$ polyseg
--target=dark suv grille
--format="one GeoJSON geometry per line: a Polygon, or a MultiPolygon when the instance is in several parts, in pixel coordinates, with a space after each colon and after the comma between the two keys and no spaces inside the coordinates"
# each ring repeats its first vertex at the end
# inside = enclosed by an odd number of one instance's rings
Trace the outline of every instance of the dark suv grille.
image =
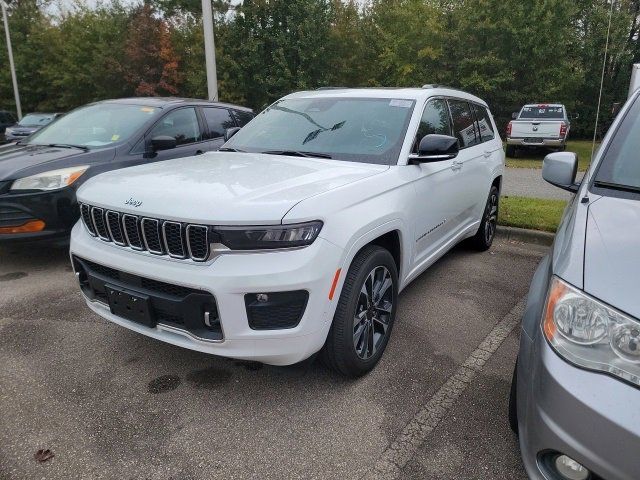
{"type": "Polygon", "coordinates": [[[199,262],[207,261],[210,253],[209,238],[209,226],[196,225],[145,217],[123,213],[91,206],[86,204],[81,204],[81,218],[90,235],[99,237],[103,241],[112,242],[118,246],[129,247],[135,250],[144,251],[161,256],[169,255],[173,258],[188,259],[199,262]]]}

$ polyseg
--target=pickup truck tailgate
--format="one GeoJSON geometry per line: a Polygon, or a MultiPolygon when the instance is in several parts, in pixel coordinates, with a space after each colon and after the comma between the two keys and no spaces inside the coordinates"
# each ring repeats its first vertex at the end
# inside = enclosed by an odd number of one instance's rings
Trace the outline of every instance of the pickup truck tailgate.
{"type": "Polygon", "coordinates": [[[512,126],[511,137],[516,138],[559,138],[562,121],[539,121],[535,120],[531,121],[524,120],[512,121],[512,126]]]}

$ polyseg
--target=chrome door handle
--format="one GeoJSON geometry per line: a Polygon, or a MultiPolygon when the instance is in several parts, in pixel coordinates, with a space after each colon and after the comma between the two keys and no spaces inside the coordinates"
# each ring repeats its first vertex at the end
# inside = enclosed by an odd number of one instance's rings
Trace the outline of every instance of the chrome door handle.
{"type": "Polygon", "coordinates": [[[452,164],[451,169],[455,171],[458,170],[460,170],[463,166],[463,162],[459,161],[453,161],[452,164]]]}
{"type": "Polygon", "coordinates": [[[484,157],[487,158],[489,158],[491,156],[492,152],[488,151],[485,151],[484,153],[484,157]]]}

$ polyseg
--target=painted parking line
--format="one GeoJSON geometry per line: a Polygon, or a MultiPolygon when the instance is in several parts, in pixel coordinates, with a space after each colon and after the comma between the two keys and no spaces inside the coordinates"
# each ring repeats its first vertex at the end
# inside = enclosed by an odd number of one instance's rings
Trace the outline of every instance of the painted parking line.
{"type": "Polygon", "coordinates": [[[393,479],[398,477],[404,468],[430,434],[445,417],[448,412],[504,341],[519,324],[526,305],[526,295],[518,303],[493,329],[470,355],[460,367],[425,404],[422,408],[406,426],[402,432],[387,448],[371,470],[360,478],[364,479],[393,479]]]}

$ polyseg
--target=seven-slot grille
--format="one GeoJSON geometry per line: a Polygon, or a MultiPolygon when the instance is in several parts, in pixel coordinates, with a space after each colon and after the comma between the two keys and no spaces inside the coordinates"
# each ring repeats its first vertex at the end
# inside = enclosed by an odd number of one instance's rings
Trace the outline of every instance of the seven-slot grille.
{"type": "Polygon", "coordinates": [[[80,207],[82,221],[89,233],[93,236],[122,247],[129,247],[135,250],[148,252],[155,255],[166,255],[178,259],[189,259],[199,262],[206,261],[209,257],[209,227],[201,225],[188,224],[145,217],[113,211],[81,203],[80,207]]]}

